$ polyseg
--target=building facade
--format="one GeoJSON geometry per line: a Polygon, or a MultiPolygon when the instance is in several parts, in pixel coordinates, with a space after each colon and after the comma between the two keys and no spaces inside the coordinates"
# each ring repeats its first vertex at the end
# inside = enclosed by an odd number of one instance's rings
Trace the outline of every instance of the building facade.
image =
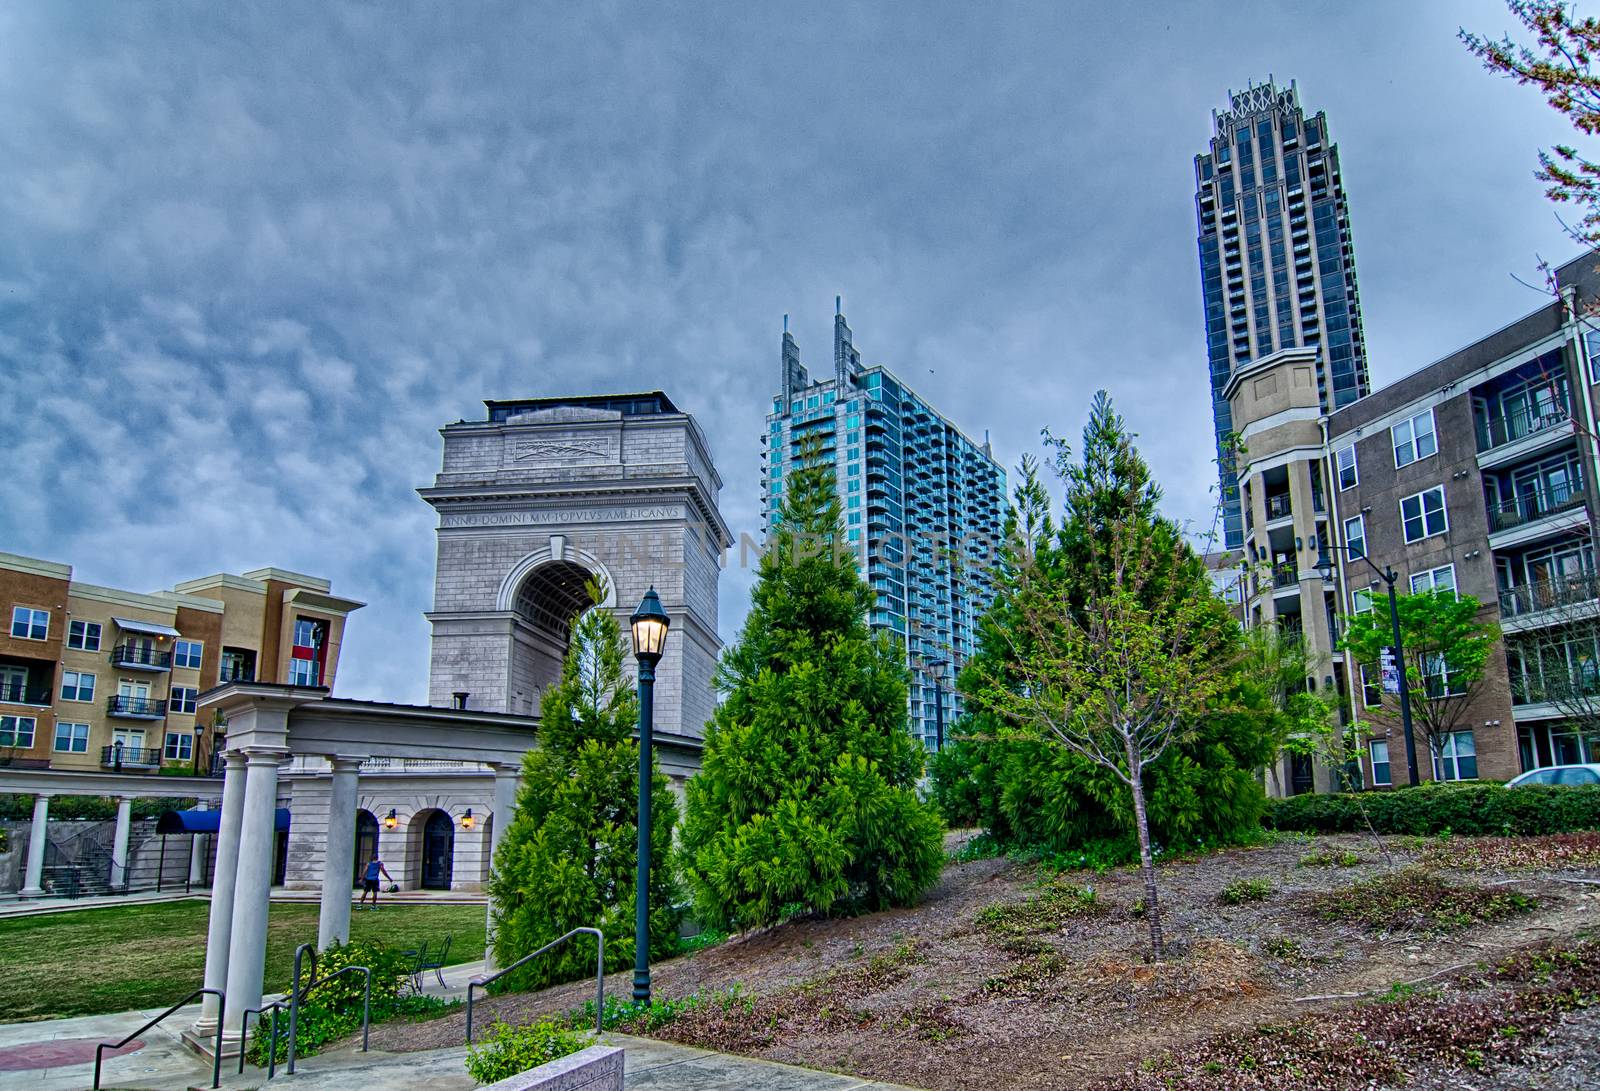
{"type": "Polygon", "coordinates": [[[236,575],[217,574],[146,594],[75,581],[70,565],[0,553],[0,601],[7,627],[0,634],[0,756],[16,766],[74,770],[159,771],[163,766],[204,773],[217,749],[219,726],[196,716],[198,695],[224,681],[250,679],[332,687],[346,618],[363,603],[333,595],[325,579],[269,568],[236,575]]]}
{"type": "Polygon", "coordinates": [[[1224,541],[1229,549],[1239,548],[1244,540],[1242,501],[1238,494],[1231,440],[1238,430],[1227,391],[1235,372],[1266,356],[1296,347],[1314,350],[1312,369],[1318,406],[1330,412],[1368,394],[1369,384],[1347,204],[1336,145],[1330,141],[1325,113],[1306,118],[1293,82],[1285,89],[1270,82],[1231,95],[1228,111],[1213,114],[1214,132],[1207,152],[1195,157],[1198,244],[1203,284],[1208,363],[1223,508],[1224,541]]]}
{"type": "MultiPolygon", "coordinates": [[[[1354,403],[1326,412],[1316,392],[1315,360],[1303,350],[1278,351],[1239,370],[1226,388],[1244,446],[1239,475],[1244,544],[1240,567],[1244,620],[1302,635],[1320,667],[1308,684],[1342,695],[1346,714],[1366,726],[1360,744],[1361,778],[1369,788],[1407,783],[1408,773],[1395,696],[1385,693],[1377,664],[1349,663],[1337,644],[1349,616],[1370,610],[1387,611],[1387,588],[1373,568],[1399,573],[1398,593],[1444,589],[1482,602],[1481,619],[1498,624],[1502,637],[1471,700],[1457,702],[1431,743],[1417,730],[1418,772],[1422,780],[1503,779],[1544,766],[1600,760],[1600,590],[1595,579],[1593,543],[1597,514],[1592,483],[1600,462],[1595,407],[1600,381],[1600,333],[1593,317],[1600,286],[1600,256],[1590,253],[1557,270],[1560,299],[1354,403]],[[1334,560],[1330,579],[1317,570],[1323,556],[1334,560]]],[[[1329,787],[1331,773],[1287,757],[1272,777],[1283,793],[1329,787]]],[[[1412,697],[1414,705],[1452,692],[1447,662],[1412,697]]]]}
{"type": "Polygon", "coordinates": [[[438,513],[429,699],[431,704],[537,717],[542,690],[559,680],[572,620],[591,605],[587,585],[597,582],[622,625],[652,585],[673,621],[655,682],[655,720],[661,730],[700,737],[714,709],[714,672],[721,644],[717,634],[718,578],[730,536],[717,507],[721,482],[699,423],[660,393],[486,402],[488,419],[445,426],[442,468],[434,483],[418,492],[438,513]]]}
{"type": "Polygon", "coordinates": [[[801,361],[798,343],[785,329],[781,349],[781,382],[762,440],[763,527],[769,535],[783,499],[785,474],[793,469],[805,442],[815,442],[834,468],[847,539],[877,596],[869,623],[905,649],[911,672],[910,729],[931,750],[941,745],[941,733],[963,709],[953,679],[975,648],[977,623],[994,598],[988,567],[1000,540],[1006,506],[1005,472],[993,458],[990,444],[974,442],[883,366],[864,367],[842,313],[834,319],[834,367],[828,376],[814,381],[801,361]]]}

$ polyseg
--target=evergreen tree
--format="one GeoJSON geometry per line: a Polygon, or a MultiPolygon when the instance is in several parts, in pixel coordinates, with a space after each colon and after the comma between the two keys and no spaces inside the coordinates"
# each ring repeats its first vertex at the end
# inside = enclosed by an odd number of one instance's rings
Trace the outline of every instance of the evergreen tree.
{"type": "Polygon", "coordinates": [[[907,730],[907,675],[901,653],[865,623],[874,597],[845,545],[833,476],[814,442],[803,449],[761,564],[750,612],[738,641],[725,652],[716,679],[725,697],[708,727],[700,773],[689,781],[683,841],[684,873],[703,924],[719,927],[757,928],[796,911],[829,912],[910,904],[936,879],[942,865],[942,829],[933,810],[919,801],[913,788],[922,768],[922,750],[907,730]]]}
{"type": "MultiPolygon", "coordinates": [[[[606,937],[607,970],[619,970],[633,965],[639,750],[633,735],[639,709],[632,680],[624,672],[626,649],[616,616],[599,606],[603,590],[591,584],[590,593],[596,605],[575,619],[560,682],[546,690],[541,701],[540,746],[525,753],[515,816],[497,848],[489,888],[494,907],[496,961],[504,966],[578,926],[599,927],[606,937]]],[[[652,865],[650,884],[652,958],[670,956],[677,944],[676,890],[670,854],[679,809],[667,779],[656,767],[653,786],[652,865]]],[[[532,988],[593,973],[594,954],[585,943],[572,943],[519,971],[515,987],[532,988]]]]}

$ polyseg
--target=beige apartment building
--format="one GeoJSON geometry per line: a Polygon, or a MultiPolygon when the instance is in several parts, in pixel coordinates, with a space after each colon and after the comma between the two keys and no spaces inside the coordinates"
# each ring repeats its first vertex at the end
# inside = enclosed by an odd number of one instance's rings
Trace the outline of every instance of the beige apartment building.
{"type": "Polygon", "coordinates": [[[0,552],[0,746],[0,761],[18,767],[88,770],[208,772],[225,727],[196,717],[198,695],[220,683],[238,679],[332,687],[346,618],[364,603],[332,594],[328,580],[268,567],[240,575],[218,574],[180,583],[170,590],[140,593],[74,581],[70,565],[0,552]]]}

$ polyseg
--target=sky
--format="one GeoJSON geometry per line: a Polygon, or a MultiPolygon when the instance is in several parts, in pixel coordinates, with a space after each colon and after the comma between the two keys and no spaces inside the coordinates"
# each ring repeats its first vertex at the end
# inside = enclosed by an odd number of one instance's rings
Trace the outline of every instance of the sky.
{"type": "MultiPolygon", "coordinates": [[[[442,424],[483,417],[482,400],[661,388],[702,423],[725,484],[720,506],[733,531],[759,537],[758,462],[786,312],[807,362],[826,371],[837,294],[867,365],[886,365],[971,435],[990,434],[1005,466],[1038,449],[1041,428],[1076,437],[1096,388],[1109,390],[1163,486],[1169,514],[1208,528],[1215,488],[1193,197],[1193,165],[1231,88],[1295,80],[1307,111],[1325,110],[1342,159],[1374,386],[1384,385],[1539,306],[1537,260],[1574,254],[1532,174],[1538,149],[1572,136],[1537,94],[1487,74],[1455,38],[1459,26],[1499,35],[1514,25],[1500,0],[1174,3],[661,4],[36,3],[0,6],[0,495],[0,550],[73,564],[77,580],[148,591],[194,576],[270,565],[323,576],[368,606],[351,619],[339,669],[340,695],[398,701],[425,699],[434,550],[432,511],[414,493],[437,472],[442,424]]],[[[749,573],[730,568],[721,584],[721,635],[733,639],[748,603],[749,573]]]]}

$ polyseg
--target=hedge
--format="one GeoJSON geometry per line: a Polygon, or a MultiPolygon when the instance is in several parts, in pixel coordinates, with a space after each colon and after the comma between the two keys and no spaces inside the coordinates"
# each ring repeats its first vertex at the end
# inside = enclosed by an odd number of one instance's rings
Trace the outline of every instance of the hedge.
{"type": "Polygon", "coordinates": [[[1368,819],[1378,833],[1432,836],[1445,833],[1467,836],[1550,834],[1600,828],[1600,786],[1554,786],[1532,785],[1509,789],[1498,783],[1441,785],[1427,784],[1418,787],[1356,793],[1305,794],[1270,802],[1262,822],[1271,829],[1317,833],[1366,832],[1368,819]]]}
{"type": "MultiPolygon", "coordinates": [[[[52,821],[82,820],[97,821],[112,821],[116,818],[117,800],[113,797],[87,796],[51,796],[49,816],[52,821]]],[[[132,800],[131,817],[136,820],[157,818],[169,810],[180,810],[194,807],[197,801],[191,797],[151,797],[132,800]]],[[[32,817],[35,796],[25,794],[0,794],[0,820],[25,821],[32,817]]]]}

